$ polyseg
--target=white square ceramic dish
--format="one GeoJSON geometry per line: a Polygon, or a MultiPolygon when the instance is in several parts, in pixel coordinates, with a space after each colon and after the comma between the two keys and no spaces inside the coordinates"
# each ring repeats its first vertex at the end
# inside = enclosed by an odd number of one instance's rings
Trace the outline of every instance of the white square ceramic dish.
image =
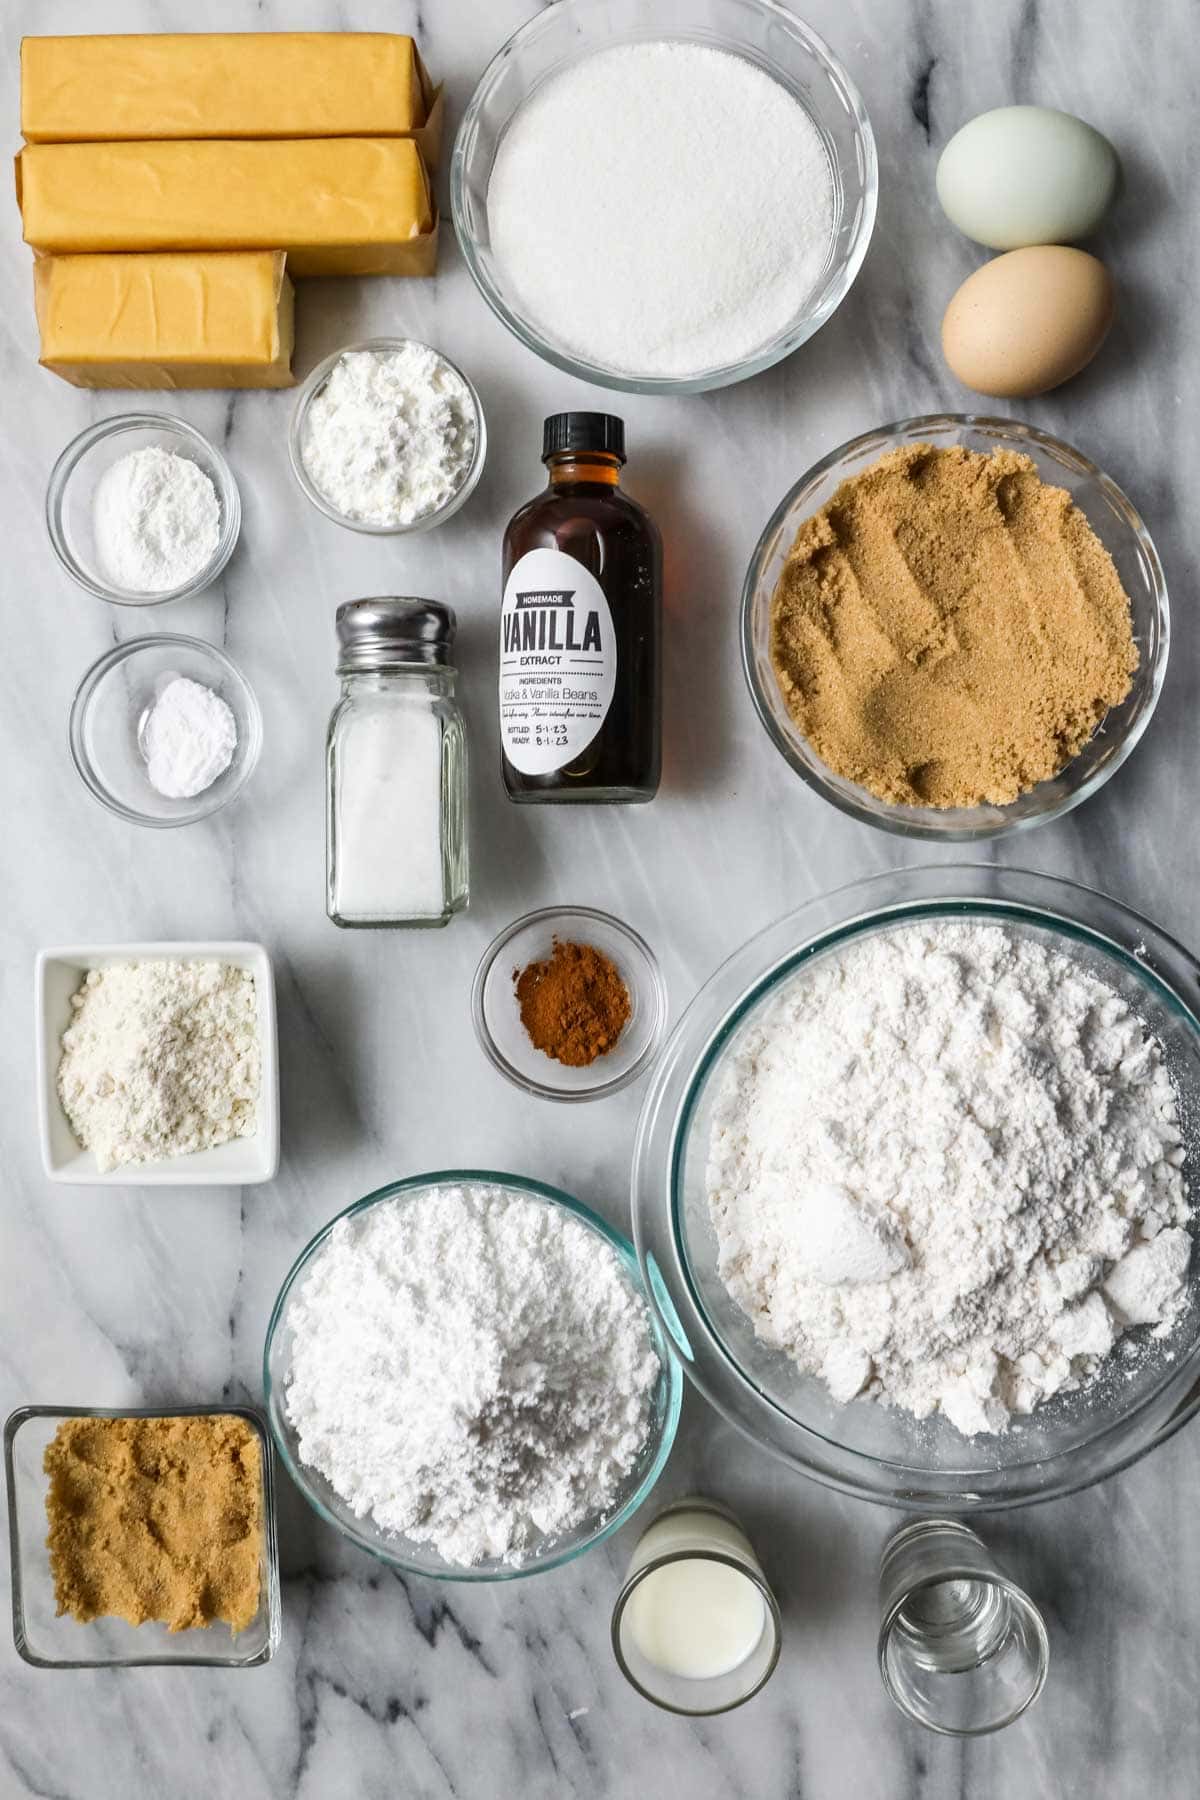
{"type": "Polygon", "coordinates": [[[247,942],[135,942],[126,944],[54,948],[40,952],[37,959],[35,1008],[39,1130],[44,1171],[51,1180],[82,1185],[215,1185],[246,1186],[271,1180],[277,1172],[279,1153],[279,1084],[276,1010],[273,971],[269,955],[263,946],[247,942]],[[252,1136],[179,1157],[121,1167],[109,1172],[98,1171],[94,1154],[81,1148],[73,1134],[57,1094],[56,1077],[61,1053],[60,1038],[71,1017],[70,999],[89,970],[123,962],[151,960],[223,962],[252,972],[257,995],[261,1077],[257,1132],[252,1136]]]}

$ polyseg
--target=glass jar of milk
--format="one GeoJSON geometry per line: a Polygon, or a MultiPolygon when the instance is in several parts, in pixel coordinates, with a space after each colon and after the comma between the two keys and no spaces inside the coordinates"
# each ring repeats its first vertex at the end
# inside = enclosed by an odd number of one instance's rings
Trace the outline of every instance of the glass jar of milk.
{"type": "Polygon", "coordinates": [[[327,743],[327,912],[340,927],[440,927],[468,903],[468,868],[466,828],[467,749],[462,717],[455,696],[456,673],[451,661],[456,622],[451,608],[423,598],[377,597],[350,601],[339,607],[336,618],[341,694],[330,719],[327,743]]]}
{"type": "Polygon", "coordinates": [[[692,1496],[669,1507],[652,1522],[639,1540],[613,1614],[612,1640],[619,1667],[639,1693],[664,1709],[695,1716],[722,1712],[739,1705],[761,1689],[777,1665],[781,1644],[780,1612],[751,1544],[733,1514],[712,1500],[692,1496]]]}

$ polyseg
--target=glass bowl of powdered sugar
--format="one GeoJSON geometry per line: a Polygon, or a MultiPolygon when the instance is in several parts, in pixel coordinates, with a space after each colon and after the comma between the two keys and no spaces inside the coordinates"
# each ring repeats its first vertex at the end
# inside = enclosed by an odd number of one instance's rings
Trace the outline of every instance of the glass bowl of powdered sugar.
{"type": "Polygon", "coordinates": [[[916,1512],[962,1514],[1055,1498],[1106,1477],[1154,1449],[1200,1410],[1200,1293],[1195,1254],[1200,1102],[1200,964],[1167,935],[1114,900],[1061,879],[990,865],[961,864],[888,872],[810,901],[739,949],[699,993],[661,1055],[643,1107],[633,1170],[634,1234],[650,1294],[679,1329],[687,1374],[727,1419],[800,1472],[849,1494],[916,1512]]]}
{"type": "Polygon", "coordinates": [[[610,1536],[646,1499],[667,1462],[680,1413],[682,1378],[668,1338],[646,1297],[632,1246],[589,1208],[560,1191],[525,1177],[475,1169],[418,1175],[384,1187],[337,1215],[303,1250],[284,1282],[268,1326],[263,1381],[272,1433],[287,1469],[314,1510],[359,1548],[406,1572],[458,1581],[502,1581],[558,1567],[610,1536]]]}
{"type": "Polygon", "coordinates": [[[85,590],[116,605],[145,606],[191,597],[209,587],[225,568],[237,543],[242,522],[239,490],[227,461],[200,431],[181,419],[167,414],[135,413],[102,420],[78,435],[60,455],[47,485],[46,520],[52,546],[63,568],[85,590]]]}
{"type": "Polygon", "coordinates": [[[131,823],[160,828],[185,825],[209,816],[236,798],[257,764],[262,738],[261,712],[250,684],[224,652],[201,640],[177,634],[157,634],[134,639],[107,652],[88,670],[79,684],[70,713],[69,738],[73,764],[90,793],[112,812],[131,823]]]}
{"type": "Polygon", "coordinates": [[[451,167],[452,216],[468,268],[489,306],[520,341],[555,366],[588,381],[633,393],[699,392],[743,380],[788,355],[827,322],[854,282],[875,224],[878,171],[871,125],[849,75],[818,36],[775,0],[673,0],[561,0],[543,9],[504,45],[480,79],[457,136],[451,167]]]}

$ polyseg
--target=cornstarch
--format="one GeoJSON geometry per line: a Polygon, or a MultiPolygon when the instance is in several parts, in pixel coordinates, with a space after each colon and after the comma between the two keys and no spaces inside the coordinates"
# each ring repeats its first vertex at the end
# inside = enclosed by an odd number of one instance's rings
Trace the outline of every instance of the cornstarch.
{"type": "Polygon", "coordinates": [[[1184,1302],[1192,1243],[1177,1099],[1160,1044],[1121,997],[1070,957],[997,927],[965,922],[895,929],[820,962],[773,1001],[738,1044],[724,1078],[712,1119],[707,1186],[722,1279],[764,1343],[786,1351],[805,1373],[821,1377],[839,1402],[864,1392],[921,1418],[940,1411],[964,1434],[995,1432],[1055,1393],[1092,1382],[1120,1334],[1138,1324],[1165,1335],[1184,1302]]]}
{"type": "Polygon", "coordinates": [[[420,1191],[339,1220],[312,1266],[292,1309],[293,1343],[285,1406],[299,1434],[301,1459],[324,1475],[357,1515],[431,1546],[450,1563],[471,1564],[490,1557],[518,1564],[543,1537],[561,1535],[614,1504],[646,1442],[659,1366],[644,1302],[625,1276],[614,1252],[581,1222],[543,1203],[487,1185],[420,1191]]]}
{"type": "Polygon", "coordinates": [[[648,41],[597,51],[549,78],[520,108],[499,144],[489,184],[487,207],[492,250],[506,289],[523,313],[565,351],[625,374],[684,377],[738,362],[768,345],[791,326],[820,282],[830,255],[835,213],[833,177],[822,138],[806,110],[780,83],[743,58],[690,42],[648,41]]]}

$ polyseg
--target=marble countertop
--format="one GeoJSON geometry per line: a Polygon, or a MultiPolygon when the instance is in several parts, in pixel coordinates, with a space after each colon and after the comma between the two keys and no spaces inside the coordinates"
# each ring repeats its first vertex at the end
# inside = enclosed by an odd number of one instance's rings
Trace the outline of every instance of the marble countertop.
{"type": "MultiPolygon", "coordinates": [[[[513,1168],[565,1186],[624,1226],[639,1089],[574,1109],[517,1097],[475,1047],[467,998],[477,956],[500,925],[537,903],[589,902],[626,916],[658,950],[676,1014],[732,947],[807,896],[855,876],[938,855],[851,823],[800,786],[765,739],[742,684],[736,638],[740,577],[765,516],[804,467],[851,435],[887,419],[972,404],[942,366],[937,331],[946,297],[982,256],[943,220],[932,194],[938,148],[966,117],[1005,101],[1046,101],[1089,116],[1121,147],[1129,185],[1105,237],[1122,296],[1121,320],[1094,368],[1059,393],[1013,410],[1079,444],[1128,488],[1154,531],[1177,603],[1171,674],[1149,738],[1101,795],[1060,823],[984,853],[1099,885],[1194,943],[1196,707],[1200,676],[1191,473],[1200,449],[1195,127],[1192,0],[803,0],[801,10],[847,62],[872,114],[883,167],[878,229],[860,280],[831,324],[784,365],[733,390],[674,401],[621,398],[631,448],[627,483],[659,520],[667,542],[666,781],[651,809],[512,809],[497,783],[495,669],[499,534],[513,509],[538,487],[542,414],[612,400],[545,367],[508,337],[475,293],[448,230],[436,282],[307,283],[299,296],[298,371],[349,339],[391,330],[426,337],[463,363],[482,391],[492,446],[481,489],[448,527],[410,542],[362,539],[325,522],[297,491],[286,462],[287,396],[191,394],[170,403],[223,444],[243,488],[243,543],[216,590],[159,615],[110,610],[74,587],[53,561],[41,517],[46,478],[58,450],[87,422],[126,409],[121,395],[78,393],[37,368],[29,266],[13,204],[0,208],[0,495],[6,635],[0,668],[4,905],[0,926],[0,1402],[131,1404],[258,1398],[261,1344],[273,1295],[299,1247],[335,1210],[392,1177],[447,1164],[513,1168]],[[243,1192],[64,1188],[42,1178],[36,1143],[30,1011],[34,952],[53,942],[229,937],[262,939],[276,960],[281,1025],[284,1152],[278,1180],[243,1192]],[[342,598],[384,590],[428,592],[459,609],[464,696],[474,745],[471,912],[438,936],[338,934],[322,912],[322,739],[334,688],[332,615],[342,598]],[[110,644],[149,629],[192,630],[225,645],[258,691],[267,734],[260,768],[236,807],[183,832],[143,832],[112,819],[81,788],[66,754],[66,715],[79,675],[110,644]]],[[[744,1713],[693,1724],[656,1712],[625,1689],[608,1650],[608,1614],[633,1534],[533,1582],[471,1591],[396,1576],[341,1543],[281,1479],[285,1620],[277,1659],[257,1671],[38,1672],[0,1645],[0,1796],[340,1798],[689,1795],[689,1800],[997,1800],[1010,1796],[1192,1796],[1200,1750],[1200,1553],[1195,1526],[1200,1430],[1189,1430],[1127,1474],[1075,1499],[985,1521],[984,1532],[1046,1610],[1054,1662],[1034,1713],[1000,1737],[961,1745],[904,1724],[886,1700],[874,1666],[876,1556],[896,1516],[822,1491],[755,1451],[692,1394],[659,1498],[700,1488],[740,1509],[784,1605],[786,1643],[775,1680],[744,1713]]],[[[481,68],[535,1],[205,0],[205,28],[377,28],[415,31],[457,117],[481,68]]],[[[200,14],[178,0],[6,0],[0,58],[4,115],[17,139],[17,44],[22,31],[189,29],[200,14]]]]}

